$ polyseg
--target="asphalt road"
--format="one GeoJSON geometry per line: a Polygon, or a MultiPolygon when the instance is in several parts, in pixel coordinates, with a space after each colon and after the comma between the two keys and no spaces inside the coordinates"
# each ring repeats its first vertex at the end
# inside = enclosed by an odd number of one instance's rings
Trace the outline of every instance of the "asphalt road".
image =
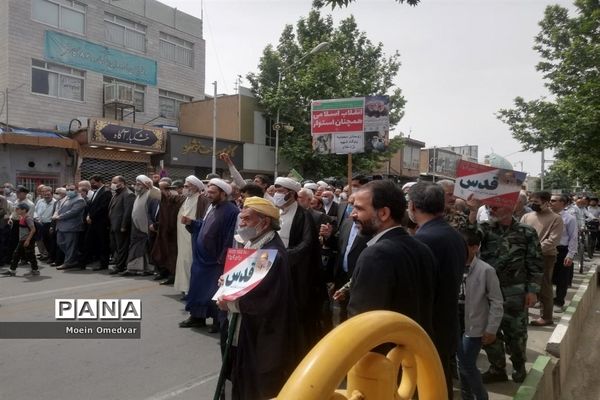
{"type": "Polygon", "coordinates": [[[80,400],[129,399],[133,400],[212,399],[220,366],[219,338],[203,329],[181,329],[177,324],[187,317],[179,295],[172,287],[159,285],[148,277],[119,277],[107,275],[107,271],[60,271],[41,264],[41,275],[37,277],[22,276],[29,270],[25,267],[19,267],[16,277],[0,277],[0,323],[8,321],[34,322],[41,321],[54,321],[54,299],[59,298],[125,298],[142,299],[141,339],[0,339],[0,399],[23,400],[49,399],[80,400]]]}

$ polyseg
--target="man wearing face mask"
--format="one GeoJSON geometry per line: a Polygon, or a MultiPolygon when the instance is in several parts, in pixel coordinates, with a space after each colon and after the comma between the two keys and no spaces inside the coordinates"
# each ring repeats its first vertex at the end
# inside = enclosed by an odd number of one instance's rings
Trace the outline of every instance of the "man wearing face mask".
{"type": "MultiPolygon", "coordinates": [[[[204,195],[205,187],[201,180],[194,175],[190,175],[185,179],[182,196],[178,197],[172,196],[171,198],[173,202],[181,201],[175,218],[176,232],[175,236],[177,253],[176,251],[174,268],[171,274],[174,278],[174,288],[178,291],[187,294],[189,290],[190,283],[191,267],[193,261],[192,240],[191,234],[186,228],[184,217],[194,220],[200,220],[204,217],[210,203],[210,200],[204,195]]],[[[167,250],[172,253],[172,248],[167,250]]]]}
{"type": "Polygon", "coordinates": [[[211,334],[219,331],[220,323],[218,309],[212,297],[218,289],[218,279],[223,273],[227,249],[232,246],[239,210],[229,199],[232,190],[230,185],[221,179],[214,178],[209,181],[206,193],[211,203],[210,212],[201,219],[193,220],[186,216],[182,216],[182,222],[192,226],[192,235],[193,261],[191,268],[189,291],[187,297],[186,311],[190,312],[190,317],[178,325],[183,328],[206,326],[206,318],[213,318],[213,326],[208,330],[211,334]]]}
{"type": "MultiPolygon", "coordinates": [[[[64,264],[64,254],[57,244],[56,219],[51,218],[51,224],[49,229],[50,239],[49,257],[47,261],[50,266],[55,267],[64,264]]],[[[68,199],[66,196],[66,190],[63,186],[55,189],[54,197],[55,201],[52,211],[52,217],[57,216],[59,211],[68,199]]]]}
{"type": "MultiPolygon", "coordinates": [[[[458,342],[458,296],[467,257],[467,247],[463,238],[454,227],[447,221],[445,211],[447,212],[448,196],[442,185],[426,182],[418,182],[408,190],[408,214],[410,219],[419,226],[414,237],[429,247],[437,260],[437,272],[435,278],[433,311],[434,309],[433,328],[433,334],[432,338],[439,354],[445,374],[449,400],[453,398],[451,361],[455,354],[458,342]]],[[[464,217],[466,226],[468,220],[464,217]]],[[[450,208],[454,205],[452,200],[450,208]]]]}
{"type": "Polygon", "coordinates": [[[14,186],[10,183],[6,182],[3,186],[3,194],[6,199],[9,203],[15,203],[17,200],[17,198],[14,186]]]}
{"type": "Polygon", "coordinates": [[[320,324],[320,308],[327,295],[325,285],[320,279],[320,245],[312,218],[308,212],[298,205],[297,194],[301,187],[300,183],[291,178],[278,177],[275,182],[274,204],[280,209],[281,215],[280,219],[281,227],[279,234],[287,249],[290,262],[290,267],[299,318],[307,347],[306,352],[319,340],[322,335],[320,324]]]}
{"type": "MultiPolygon", "coordinates": [[[[527,343],[528,308],[533,307],[536,302],[542,279],[543,271],[542,251],[536,230],[529,226],[518,222],[513,216],[514,205],[500,207],[492,205],[490,209],[490,220],[478,224],[481,235],[480,259],[494,267],[498,276],[504,300],[504,314],[494,343],[483,346],[490,363],[489,370],[482,375],[483,382],[487,383],[507,381],[505,350],[510,356],[513,367],[512,377],[514,382],[523,382],[527,373],[525,367],[527,343]]],[[[475,212],[482,203],[471,196],[467,201],[470,210],[475,212]]],[[[476,223],[476,215],[470,212],[470,224],[476,223]]]]}
{"type": "Polygon", "coordinates": [[[153,180],[145,175],[140,175],[136,177],[135,190],[136,197],[133,204],[131,217],[132,223],[126,270],[121,275],[123,276],[140,275],[150,275],[151,272],[148,260],[150,226],[156,223],[156,213],[159,202],[158,197],[154,192],[159,190],[153,186],[153,180]]]}
{"type": "Polygon", "coordinates": [[[110,248],[109,232],[110,227],[108,213],[109,206],[112,198],[111,190],[104,186],[104,180],[100,175],[95,175],[90,178],[90,186],[93,191],[92,196],[89,201],[85,220],[87,227],[85,238],[84,251],[81,261],[81,269],[85,269],[87,264],[91,262],[96,258],[99,260],[99,266],[93,268],[94,271],[108,269],[109,262],[110,248]]]}
{"type": "Polygon", "coordinates": [[[237,234],[244,241],[244,249],[277,249],[277,255],[267,274],[259,284],[247,294],[231,303],[220,298],[217,302],[220,309],[234,313],[239,313],[237,342],[233,343],[231,362],[232,399],[264,399],[276,397],[299,360],[298,347],[299,331],[287,251],[277,232],[280,218],[279,211],[269,200],[258,197],[247,197],[244,203],[237,234]]]}
{"type": "Polygon", "coordinates": [[[334,193],[328,190],[322,193],[322,198],[324,211],[327,216],[333,221],[337,222],[336,218],[338,214],[338,204],[334,200],[334,193]]]}
{"type": "Polygon", "coordinates": [[[39,258],[42,262],[48,260],[51,245],[50,236],[50,230],[52,219],[55,200],[52,195],[52,188],[47,186],[42,186],[40,193],[40,199],[36,202],[34,214],[35,220],[39,222],[42,226],[41,238],[37,243],[40,255],[39,258]]]}
{"type": "Polygon", "coordinates": [[[111,250],[114,256],[115,264],[114,268],[110,272],[111,275],[117,274],[123,272],[126,268],[130,237],[132,211],[135,195],[127,188],[125,178],[121,176],[114,176],[111,182],[111,190],[113,196],[109,205],[110,235],[111,250]]]}
{"type": "Polygon", "coordinates": [[[53,217],[56,223],[57,239],[57,244],[65,255],[64,264],[56,268],[62,270],[76,268],[79,266],[79,255],[78,251],[79,237],[84,228],[83,219],[86,206],[86,202],[79,194],[74,184],[68,184],[66,187],[66,195],[67,199],[58,212],[53,217]]]}
{"type": "Polygon", "coordinates": [[[527,224],[535,229],[538,235],[542,249],[543,261],[543,279],[539,296],[542,308],[541,318],[531,321],[531,325],[538,326],[553,325],[553,292],[552,275],[557,256],[557,247],[560,243],[564,225],[561,216],[553,212],[549,205],[552,195],[548,192],[535,192],[530,197],[530,205],[533,211],[524,215],[521,219],[521,223],[527,224]]]}

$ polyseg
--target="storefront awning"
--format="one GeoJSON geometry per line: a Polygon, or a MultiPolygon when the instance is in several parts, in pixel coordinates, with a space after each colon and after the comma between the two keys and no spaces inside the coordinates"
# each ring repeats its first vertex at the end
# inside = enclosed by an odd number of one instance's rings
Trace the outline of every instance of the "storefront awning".
{"type": "Polygon", "coordinates": [[[29,146],[50,147],[70,149],[77,151],[79,151],[79,144],[72,139],[63,136],[57,133],[52,131],[27,128],[21,128],[11,127],[10,129],[0,128],[0,144],[31,145],[29,146]]]}

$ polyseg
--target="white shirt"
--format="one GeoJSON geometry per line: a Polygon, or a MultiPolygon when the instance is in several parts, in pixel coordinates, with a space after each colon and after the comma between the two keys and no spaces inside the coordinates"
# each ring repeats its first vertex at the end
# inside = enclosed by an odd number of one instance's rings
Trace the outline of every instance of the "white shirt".
{"type": "Polygon", "coordinates": [[[53,208],[56,201],[53,197],[50,202],[47,202],[43,199],[38,200],[35,206],[34,218],[38,219],[42,223],[48,223],[52,222],[53,208]]]}
{"type": "Polygon", "coordinates": [[[334,201],[332,199],[328,205],[325,205],[325,203],[323,203],[324,205],[325,214],[328,214],[330,209],[331,209],[332,205],[334,201]]]}
{"type": "Polygon", "coordinates": [[[295,200],[291,205],[284,209],[280,210],[280,228],[279,235],[287,249],[289,246],[290,232],[294,217],[298,207],[298,204],[295,200]]]}
{"type": "Polygon", "coordinates": [[[369,247],[373,245],[385,234],[393,229],[402,228],[400,225],[396,225],[398,226],[394,226],[376,234],[372,239],[367,242],[367,246],[369,246],[369,247]]]}

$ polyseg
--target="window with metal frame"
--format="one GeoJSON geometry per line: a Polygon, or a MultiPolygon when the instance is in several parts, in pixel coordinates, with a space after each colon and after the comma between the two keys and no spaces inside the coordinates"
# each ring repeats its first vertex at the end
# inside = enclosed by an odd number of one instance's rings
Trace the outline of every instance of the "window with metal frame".
{"type": "Polygon", "coordinates": [[[77,1],[67,0],[31,0],[31,18],[36,21],[61,29],[83,35],[85,34],[86,5],[77,1]]]}
{"type": "Polygon", "coordinates": [[[162,58],[166,59],[178,64],[190,67],[194,67],[194,44],[188,41],[160,31],[160,54],[162,58]]]}
{"type": "Polygon", "coordinates": [[[266,118],[265,135],[265,145],[270,146],[275,146],[276,142],[276,133],[274,129],[273,128],[274,122],[275,121],[270,118],[266,118]]]}
{"type": "Polygon", "coordinates": [[[179,115],[179,109],[181,104],[192,101],[192,97],[185,95],[165,90],[159,89],[159,109],[161,114],[170,119],[177,119],[179,115]]]}
{"type": "Polygon", "coordinates": [[[64,99],[82,101],[84,100],[84,89],[85,73],[84,71],[54,63],[33,59],[32,62],[32,68],[31,91],[35,93],[64,99]]]}
{"type": "Polygon", "coordinates": [[[132,86],[134,90],[134,103],[136,112],[144,112],[145,94],[146,86],[127,81],[122,80],[114,78],[108,76],[104,76],[103,81],[106,83],[112,83],[119,82],[127,84],[132,86]]]}
{"type": "Polygon", "coordinates": [[[57,188],[59,184],[58,181],[59,177],[55,175],[32,174],[22,173],[17,173],[16,180],[17,186],[21,185],[29,189],[31,193],[35,193],[35,191],[39,185],[44,185],[49,186],[53,188],[53,190],[57,188]]]}
{"type": "Polygon", "coordinates": [[[105,39],[106,41],[124,48],[136,50],[142,52],[146,52],[146,26],[116,15],[108,13],[105,13],[104,21],[105,25],[105,39]]]}

